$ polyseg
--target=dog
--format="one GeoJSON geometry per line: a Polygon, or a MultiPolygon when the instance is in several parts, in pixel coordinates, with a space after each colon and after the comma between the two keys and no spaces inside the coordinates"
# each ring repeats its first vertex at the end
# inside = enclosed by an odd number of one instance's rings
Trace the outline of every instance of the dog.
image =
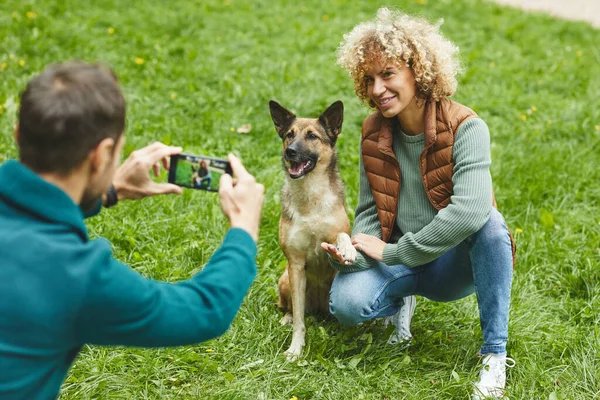
{"type": "Polygon", "coordinates": [[[357,253],[350,240],[350,223],[345,206],[344,185],[339,176],[335,143],[341,131],[343,119],[343,103],[338,101],[329,106],[317,119],[299,118],[275,101],[269,101],[270,113],[277,132],[282,140],[283,147],[282,162],[286,178],[281,193],[281,215],[279,223],[279,243],[288,262],[285,270],[278,283],[279,295],[278,307],[286,313],[280,321],[282,325],[293,324],[292,342],[285,354],[289,361],[296,361],[301,354],[305,341],[305,312],[329,313],[329,293],[336,271],[330,266],[328,254],[320,247],[322,242],[335,244],[345,260],[354,261],[357,253]]]}

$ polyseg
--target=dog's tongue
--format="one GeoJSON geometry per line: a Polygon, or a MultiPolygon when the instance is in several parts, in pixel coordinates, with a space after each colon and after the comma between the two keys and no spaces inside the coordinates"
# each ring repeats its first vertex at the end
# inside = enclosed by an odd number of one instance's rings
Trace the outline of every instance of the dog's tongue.
{"type": "Polygon", "coordinates": [[[290,174],[296,176],[296,175],[300,175],[304,172],[305,168],[309,165],[310,161],[307,161],[302,163],[298,163],[292,162],[289,170],[290,174]]]}

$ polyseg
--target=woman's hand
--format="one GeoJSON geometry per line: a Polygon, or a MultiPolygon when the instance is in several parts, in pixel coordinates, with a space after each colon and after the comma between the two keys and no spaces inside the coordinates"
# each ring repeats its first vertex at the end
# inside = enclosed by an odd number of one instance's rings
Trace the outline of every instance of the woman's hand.
{"type": "Polygon", "coordinates": [[[386,242],[385,242],[374,236],[367,235],[360,233],[352,237],[352,243],[356,249],[369,257],[379,261],[383,262],[383,252],[386,242]]]}
{"type": "Polygon", "coordinates": [[[321,247],[335,260],[339,263],[347,265],[351,265],[353,261],[347,260],[345,260],[342,254],[335,245],[326,242],[322,242],[321,247]]]}

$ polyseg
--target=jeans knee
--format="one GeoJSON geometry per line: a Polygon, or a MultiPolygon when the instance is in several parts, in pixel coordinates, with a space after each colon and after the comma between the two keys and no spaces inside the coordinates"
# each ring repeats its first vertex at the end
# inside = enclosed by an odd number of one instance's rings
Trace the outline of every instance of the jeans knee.
{"type": "Polygon", "coordinates": [[[361,296],[350,293],[346,293],[340,295],[334,291],[331,292],[329,308],[330,312],[342,325],[351,326],[365,321],[369,319],[366,315],[366,311],[369,309],[367,301],[361,296]]]}
{"type": "Polygon", "coordinates": [[[484,241],[494,243],[505,243],[510,245],[510,241],[509,232],[503,217],[496,209],[493,209],[489,219],[487,223],[476,233],[477,241],[484,241]]]}

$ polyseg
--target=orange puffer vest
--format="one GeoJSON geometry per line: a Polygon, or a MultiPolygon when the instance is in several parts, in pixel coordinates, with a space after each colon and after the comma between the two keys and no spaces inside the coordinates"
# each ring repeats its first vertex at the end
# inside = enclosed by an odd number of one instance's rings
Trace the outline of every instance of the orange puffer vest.
{"type": "MultiPolygon", "coordinates": [[[[425,146],[420,158],[420,167],[425,191],[432,206],[439,211],[448,205],[453,192],[453,184],[452,180],[454,164],[452,154],[456,133],[463,122],[478,116],[475,112],[467,107],[448,99],[443,99],[438,102],[426,102],[425,107],[425,146]]],[[[383,241],[389,242],[396,220],[401,177],[399,165],[392,148],[393,127],[394,119],[385,118],[380,112],[375,112],[366,118],[362,127],[362,154],[365,171],[377,207],[383,241]]],[[[515,245],[511,234],[511,242],[513,250],[513,265],[515,261],[515,245]]],[[[496,203],[492,195],[493,206],[496,207],[496,203]]]]}

